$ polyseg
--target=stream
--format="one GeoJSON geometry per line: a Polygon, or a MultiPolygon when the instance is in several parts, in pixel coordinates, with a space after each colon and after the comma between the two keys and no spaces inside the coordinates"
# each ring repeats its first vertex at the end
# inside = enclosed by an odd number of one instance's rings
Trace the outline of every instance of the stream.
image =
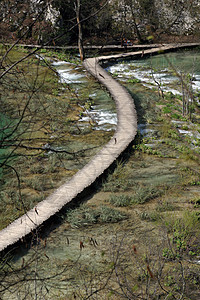
{"type": "Polygon", "coordinates": [[[93,85],[91,85],[91,81],[86,74],[85,70],[84,70],[78,66],[73,66],[72,64],[65,62],[54,62],[53,65],[56,69],[60,76],[61,82],[66,83],[72,88],[73,88],[78,96],[82,93],[88,95],[88,101],[84,111],[79,120],[79,125],[82,129],[88,126],[88,124],[92,125],[94,130],[102,130],[106,131],[115,130],[117,123],[117,118],[115,106],[115,102],[111,100],[109,95],[103,89],[99,89],[99,86],[93,82],[93,85]]]}

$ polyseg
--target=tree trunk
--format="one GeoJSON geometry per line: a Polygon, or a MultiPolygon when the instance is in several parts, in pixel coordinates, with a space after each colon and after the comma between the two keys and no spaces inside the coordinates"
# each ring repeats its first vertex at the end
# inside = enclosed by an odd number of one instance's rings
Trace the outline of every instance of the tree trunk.
{"type": "Polygon", "coordinates": [[[75,7],[76,11],[76,16],[78,28],[78,45],[80,56],[81,61],[83,61],[85,57],[84,52],[83,44],[82,35],[82,27],[80,21],[80,0],[77,0],[76,3],[75,7]]]}
{"type": "Polygon", "coordinates": [[[136,33],[137,38],[139,42],[139,43],[143,43],[144,42],[143,38],[142,38],[139,30],[138,27],[136,20],[134,11],[132,5],[131,6],[131,12],[133,20],[135,33],[136,33]]]}

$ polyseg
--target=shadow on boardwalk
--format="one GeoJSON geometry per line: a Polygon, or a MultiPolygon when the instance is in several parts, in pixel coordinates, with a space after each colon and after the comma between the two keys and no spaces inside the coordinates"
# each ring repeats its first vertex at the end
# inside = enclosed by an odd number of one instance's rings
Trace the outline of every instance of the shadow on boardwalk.
{"type": "Polygon", "coordinates": [[[115,101],[116,105],[118,122],[116,132],[109,142],[92,158],[90,162],[86,165],[72,177],[72,179],[61,186],[51,195],[39,203],[38,205],[16,220],[0,232],[0,251],[1,251],[12,245],[35,230],[39,226],[45,222],[51,217],[58,212],[65,206],[73,201],[81,193],[86,190],[106,171],[134,139],[137,132],[137,119],[136,112],[133,100],[131,96],[124,87],[123,87],[106,72],[100,65],[109,61],[114,61],[134,57],[141,57],[141,55],[146,55],[159,53],[161,51],[169,51],[181,47],[196,46],[199,44],[182,44],[180,45],[166,45],[162,47],[134,52],[94,58],[89,58],[84,61],[85,68],[99,81],[107,88],[115,101]]]}

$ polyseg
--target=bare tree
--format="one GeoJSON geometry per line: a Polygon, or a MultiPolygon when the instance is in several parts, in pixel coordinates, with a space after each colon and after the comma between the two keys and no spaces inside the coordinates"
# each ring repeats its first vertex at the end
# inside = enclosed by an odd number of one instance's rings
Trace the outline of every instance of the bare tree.
{"type": "Polygon", "coordinates": [[[78,44],[79,50],[81,61],[83,61],[85,57],[84,52],[83,43],[82,30],[82,26],[80,20],[80,13],[81,5],[80,0],[77,0],[75,4],[76,17],[77,21],[78,29],[78,44]]]}

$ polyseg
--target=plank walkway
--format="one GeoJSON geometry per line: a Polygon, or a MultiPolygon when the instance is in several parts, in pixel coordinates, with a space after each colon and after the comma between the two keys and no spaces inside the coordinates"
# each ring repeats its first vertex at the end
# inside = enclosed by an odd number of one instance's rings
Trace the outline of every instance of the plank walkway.
{"type": "MultiPolygon", "coordinates": [[[[126,53],[95,58],[89,58],[84,61],[85,68],[103,84],[109,91],[115,101],[117,110],[117,116],[118,120],[116,132],[109,142],[91,159],[91,161],[75,174],[72,179],[62,185],[51,195],[39,203],[32,209],[9,225],[4,229],[0,231],[0,252],[27,235],[60,210],[64,206],[71,201],[86,188],[90,186],[116,159],[127,147],[134,138],[137,132],[137,118],[134,103],[132,98],[124,87],[123,87],[106,72],[100,65],[103,62],[113,60],[123,59],[131,57],[136,57],[152,53],[156,53],[163,51],[171,50],[175,48],[180,48],[180,45],[164,45],[166,46],[145,50],[130,53],[126,53]]],[[[182,44],[181,47],[191,46],[191,44],[182,44]]]]}

